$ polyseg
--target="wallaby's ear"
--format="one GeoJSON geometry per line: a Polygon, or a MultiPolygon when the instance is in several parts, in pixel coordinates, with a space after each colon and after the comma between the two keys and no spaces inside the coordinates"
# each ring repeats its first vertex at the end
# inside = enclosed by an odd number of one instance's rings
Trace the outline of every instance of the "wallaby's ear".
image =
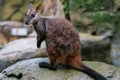
{"type": "Polygon", "coordinates": [[[33,9],[33,5],[31,3],[28,5],[28,9],[33,9]]]}
{"type": "Polygon", "coordinates": [[[36,7],[36,11],[39,12],[40,12],[40,11],[42,7],[42,3],[38,3],[40,4],[36,7]]]}

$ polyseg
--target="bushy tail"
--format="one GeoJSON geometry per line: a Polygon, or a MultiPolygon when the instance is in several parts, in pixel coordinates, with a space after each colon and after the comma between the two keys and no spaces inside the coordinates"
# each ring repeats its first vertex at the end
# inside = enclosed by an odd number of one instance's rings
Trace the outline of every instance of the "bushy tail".
{"type": "Polygon", "coordinates": [[[83,72],[87,74],[96,80],[108,80],[100,74],[88,67],[84,65],[82,65],[80,70],[83,72]]]}

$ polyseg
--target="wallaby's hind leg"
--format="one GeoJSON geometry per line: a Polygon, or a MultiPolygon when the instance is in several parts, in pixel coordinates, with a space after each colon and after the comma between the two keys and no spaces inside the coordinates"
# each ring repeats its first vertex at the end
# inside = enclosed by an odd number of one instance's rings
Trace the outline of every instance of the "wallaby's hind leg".
{"type": "Polygon", "coordinates": [[[72,59],[71,60],[69,64],[74,68],[79,69],[79,71],[82,67],[82,64],[80,55],[78,55],[72,59]]]}
{"type": "Polygon", "coordinates": [[[72,59],[70,63],[71,65],[72,66],[76,69],[81,71],[87,74],[92,77],[96,80],[108,80],[100,74],[88,67],[84,65],[81,61],[79,56],[76,56],[76,57],[72,59]]]}
{"type": "Polygon", "coordinates": [[[50,63],[45,62],[41,62],[39,63],[39,67],[43,68],[47,68],[53,70],[57,70],[57,66],[56,59],[54,56],[50,57],[49,55],[50,63]]]}

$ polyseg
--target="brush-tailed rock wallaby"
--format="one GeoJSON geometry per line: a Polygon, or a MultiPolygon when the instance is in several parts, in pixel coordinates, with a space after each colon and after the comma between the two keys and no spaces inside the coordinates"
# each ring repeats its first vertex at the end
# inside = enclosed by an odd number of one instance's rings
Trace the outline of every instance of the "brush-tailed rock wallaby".
{"type": "Polygon", "coordinates": [[[46,43],[46,47],[49,59],[50,59],[50,63],[42,62],[39,63],[39,67],[48,68],[52,70],[56,70],[58,65],[58,62],[62,62],[61,63],[66,65],[70,65],[78,70],[79,70],[87,74],[92,77],[96,80],[108,80],[100,74],[90,68],[89,68],[83,64],[81,60],[81,57],[80,52],[81,54],[80,45],[79,34],[78,32],[72,24],[72,23],[65,19],[55,18],[47,18],[40,16],[39,12],[40,12],[42,5],[42,3],[40,3],[36,8],[35,10],[32,5],[33,4],[29,4],[28,9],[26,16],[26,20],[25,22],[27,25],[32,24],[37,34],[37,47],[39,48],[41,44],[41,43],[44,39],[46,43]]]}

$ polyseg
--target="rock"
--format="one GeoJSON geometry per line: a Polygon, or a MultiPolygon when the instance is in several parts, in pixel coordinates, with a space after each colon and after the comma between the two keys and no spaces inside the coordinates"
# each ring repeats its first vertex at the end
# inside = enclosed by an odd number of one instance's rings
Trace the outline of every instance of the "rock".
{"type": "MultiPolygon", "coordinates": [[[[116,29],[113,24],[115,24],[114,21],[116,20],[114,20],[111,22],[110,22],[107,20],[109,22],[105,22],[104,19],[107,19],[107,17],[106,14],[107,15],[109,15],[108,18],[110,17],[111,17],[115,18],[114,16],[118,16],[117,15],[117,11],[115,15],[114,12],[114,11],[110,13],[109,10],[113,8],[114,7],[110,6],[112,3],[112,1],[110,1],[110,4],[106,5],[106,7],[109,6],[107,10],[97,11],[88,11],[84,10],[85,6],[82,10],[82,8],[80,8],[75,12],[73,12],[69,15],[71,15],[71,20],[73,24],[76,28],[78,28],[79,31],[86,32],[90,34],[96,35],[100,35],[113,36],[114,34],[115,29],[116,29]],[[104,16],[105,16],[106,16],[105,18],[104,16]]],[[[119,4],[120,0],[115,0],[116,3],[119,4]]],[[[118,11],[120,11],[120,6],[116,7],[118,8],[118,11]]],[[[105,3],[109,3],[107,2],[105,1],[105,3]]],[[[113,2],[114,4],[114,1],[113,2]]],[[[116,18],[117,19],[117,17],[116,18]]]]}
{"type": "MultiPolygon", "coordinates": [[[[37,59],[33,59],[21,61],[16,63],[17,64],[12,65],[4,70],[0,73],[0,80],[93,80],[93,79],[84,73],[80,71],[74,70],[76,69],[71,69],[70,67],[66,68],[60,65],[62,67],[59,67],[57,71],[53,71],[48,69],[39,68],[38,63],[42,61],[48,62],[50,61],[46,58],[35,58],[37,59]],[[10,78],[11,73],[12,75],[10,78]],[[19,77],[17,76],[18,74],[19,76],[19,77]],[[20,78],[20,79],[17,78],[21,77],[20,78]],[[16,78],[15,76],[16,74],[16,78]]],[[[85,61],[84,63],[88,66],[95,70],[106,77],[109,80],[119,80],[120,78],[120,68],[116,67],[114,67],[114,66],[99,62],[89,62],[85,61]]]]}
{"type": "Polygon", "coordinates": [[[81,23],[87,26],[88,25],[92,23],[92,20],[88,18],[82,14],[84,12],[79,12],[83,10],[81,10],[77,13],[72,13],[71,16],[72,21],[75,26],[74,22],[75,23],[81,23]]]}
{"type": "MultiPolygon", "coordinates": [[[[4,46],[0,51],[0,71],[12,64],[20,60],[28,59],[31,58],[35,57],[39,57],[40,53],[39,55],[40,51],[38,54],[37,50],[38,50],[36,46],[36,38],[34,37],[30,38],[28,38],[16,40],[9,43],[4,46]]],[[[42,47],[41,48],[41,49],[45,47],[44,46],[42,47]]]]}
{"type": "Polygon", "coordinates": [[[112,61],[112,65],[113,64],[117,66],[120,66],[120,49],[119,44],[116,44],[112,43],[111,52],[110,52],[112,61]]]}
{"type": "Polygon", "coordinates": [[[0,49],[4,48],[3,47],[3,44],[0,44],[0,49]]]}
{"type": "Polygon", "coordinates": [[[76,28],[78,28],[79,31],[86,32],[89,30],[89,25],[92,24],[92,20],[83,15],[81,11],[83,10],[79,10],[78,12],[72,13],[71,14],[71,20],[73,24],[76,28]]]}
{"type": "Polygon", "coordinates": [[[88,34],[80,33],[81,47],[81,52],[82,58],[83,60],[87,60],[100,61],[108,63],[111,63],[111,58],[110,54],[111,44],[109,40],[106,36],[93,36],[88,34]]]}
{"type": "MultiPolygon", "coordinates": [[[[3,41],[9,42],[14,40],[20,38],[28,36],[28,34],[30,34],[34,30],[32,29],[32,25],[26,25],[23,23],[22,22],[18,22],[18,21],[2,21],[0,22],[0,32],[3,36],[0,36],[1,39],[6,38],[4,40],[1,40],[1,43],[6,43],[3,41]],[[26,34],[21,36],[21,35],[12,35],[12,29],[20,29],[20,28],[25,30],[26,29],[26,34]],[[4,37],[3,36],[4,36],[4,37]]],[[[20,30],[17,30],[16,34],[20,30]]],[[[15,33],[15,30],[14,33],[15,33]]],[[[23,32],[22,32],[23,33],[23,32]]]]}
{"type": "Polygon", "coordinates": [[[110,55],[111,53],[112,62],[114,65],[119,66],[120,66],[120,32],[118,32],[114,37],[112,41],[112,45],[110,55]]]}
{"type": "Polygon", "coordinates": [[[88,33],[91,33],[93,35],[97,35],[106,36],[111,39],[114,35],[115,31],[115,29],[112,25],[112,27],[110,27],[111,25],[109,23],[109,27],[105,26],[108,28],[106,28],[102,26],[100,26],[92,27],[91,32],[88,33]]]}
{"type": "Polygon", "coordinates": [[[116,0],[114,1],[116,6],[120,6],[120,0],[116,0]]]}

